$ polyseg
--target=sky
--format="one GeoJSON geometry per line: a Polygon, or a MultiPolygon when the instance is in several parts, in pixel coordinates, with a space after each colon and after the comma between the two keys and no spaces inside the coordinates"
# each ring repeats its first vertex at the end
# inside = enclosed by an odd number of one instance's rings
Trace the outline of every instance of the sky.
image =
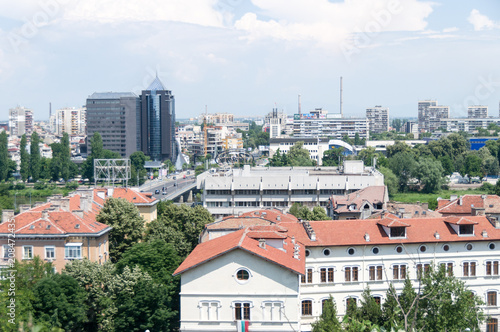
{"type": "Polygon", "coordinates": [[[458,0],[436,1],[401,0],[163,0],[36,0],[11,1],[0,0],[0,120],[8,120],[8,110],[19,105],[33,109],[35,120],[48,119],[50,101],[54,110],[65,107],[82,107],[91,93],[108,91],[141,93],[157,75],[176,98],[176,118],[195,117],[202,113],[230,112],[238,116],[264,116],[275,107],[291,115],[297,112],[299,94],[303,114],[318,107],[338,114],[340,107],[340,77],[343,77],[343,116],[364,116],[366,108],[378,105],[389,107],[390,118],[416,117],[418,100],[432,99],[451,107],[451,117],[466,117],[468,105],[487,105],[491,116],[499,117],[500,87],[500,0],[458,0]]]}

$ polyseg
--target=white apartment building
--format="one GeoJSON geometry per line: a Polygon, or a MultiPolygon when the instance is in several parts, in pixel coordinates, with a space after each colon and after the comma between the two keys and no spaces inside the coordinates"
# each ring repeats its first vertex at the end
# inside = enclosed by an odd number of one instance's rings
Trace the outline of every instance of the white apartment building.
{"type": "Polygon", "coordinates": [[[380,106],[376,106],[374,107],[366,109],[366,117],[369,122],[369,132],[380,133],[389,131],[389,108],[380,106]]]}
{"type": "Polygon", "coordinates": [[[215,216],[220,217],[248,212],[260,208],[267,208],[274,207],[287,211],[296,202],[310,207],[319,206],[326,207],[331,195],[342,195],[371,186],[384,186],[384,175],[372,167],[364,167],[363,161],[357,160],[346,160],[342,167],[252,167],[245,165],[243,169],[233,169],[218,172],[208,171],[197,177],[197,189],[203,189],[202,200],[203,206],[215,216]]]}
{"type": "Polygon", "coordinates": [[[272,138],[276,138],[281,137],[282,133],[285,129],[285,128],[287,122],[287,118],[286,114],[282,111],[278,111],[277,108],[273,108],[272,112],[268,113],[265,117],[265,123],[269,128],[269,137],[272,138]]]}
{"type": "Polygon", "coordinates": [[[33,130],[33,111],[24,107],[18,106],[9,110],[9,129],[10,135],[15,136],[21,136],[25,134],[28,136],[32,134],[33,130]]]}
{"type": "Polygon", "coordinates": [[[341,140],[331,140],[327,138],[302,138],[291,137],[287,138],[270,138],[269,156],[272,158],[279,148],[281,153],[288,153],[291,147],[295,145],[298,142],[303,142],[303,148],[309,151],[310,159],[317,161],[317,165],[322,165],[323,154],[330,149],[341,147],[344,148],[345,155],[355,154],[355,150],[353,146],[341,140]]]}
{"type": "Polygon", "coordinates": [[[294,116],[293,137],[326,137],[334,139],[341,139],[346,135],[351,138],[354,138],[357,133],[361,139],[362,138],[369,139],[369,122],[367,118],[344,118],[339,114],[328,114],[327,110],[317,109],[305,114],[295,114],[294,116]]]}
{"type": "Polygon", "coordinates": [[[468,109],[468,118],[476,118],[483,119],[488,117],[488,106],[483,106],[475,105],[473,106],[469,106],[468,109]]]}
{"type": "Polygon", "coordinates": [[[337,312],[340,318],[345,314],[348,298],[358,302],[364,289],[369,288],[376,301],[382,304],[386,301],[386,293],[392,283],[398,293],[402,291],[406,276],[417,286],[420,274],[432,265],[439,266],[444,265],[448,272],[464,282],[469,289],[484,300],[483,310],[489,320],[482,326],[483,331],[497,331],[500,312],[498,297],[500,290],[500,223],[483,216],[476,216],[400,219],[390,214],[384,214],[381,219],[293,222],[279,222],[270,226],[255,226],[204,242],[196,247],[176,271],[181,277],[181,331],[236,331],[236,325],[245,320],[251,331],[291,331],[311,331],[311,324],[317,320],[321,314],[323,301],[332,296],[337,306],[337,312]],[[305,265],[302,274],[300,263],[305,265]],[[293,252],[295,261],[289,259],[293,252]],[[302,255],[302,244],[306,249],[302,255]],[[294,271],[290,266],[298,266],[294,271]],[[295,282],[299,283],[298,292],[296,286],[295,282]]]}
{"type": "Polygon", "coordinates": [[[449,106],[438,106],[437,101],[433,100],[427,100],[425,101],[418,101],[418,113],[419,129],[427,132],[431,132],[437,130],[440,126],[440,122],[442,119],[449,118],[449,106]]]}
{"type": "Polygon", "coordinates": [[[86,108],[76,108],[64,108],[56,110],[54,114],[51,115],[50,122],[50,127],[52,132],[61,137],[63,133],[67,133],[71,137],[82,136],[86,134],[86,108]]]}
{"type": "Polygon", "coordinates": [[[500,125],[500,118],[448,118],[446,119],[441,119],[439,126],[445,129],[450,132],[456,132],[463,131],[468,133],[472,133],[479,128],[487,129],[488,125],[492,123],[500,125]]]}

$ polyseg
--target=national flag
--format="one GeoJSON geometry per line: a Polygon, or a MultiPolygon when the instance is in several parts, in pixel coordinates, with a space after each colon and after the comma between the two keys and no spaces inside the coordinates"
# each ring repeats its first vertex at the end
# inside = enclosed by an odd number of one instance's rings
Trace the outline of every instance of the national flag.
{"type": "Polygon", "coordinates": [[[237,331],[240,332],[249,332],[249,321],[245,321],[241,320],[236,322],[237,327],[237,331]]]}

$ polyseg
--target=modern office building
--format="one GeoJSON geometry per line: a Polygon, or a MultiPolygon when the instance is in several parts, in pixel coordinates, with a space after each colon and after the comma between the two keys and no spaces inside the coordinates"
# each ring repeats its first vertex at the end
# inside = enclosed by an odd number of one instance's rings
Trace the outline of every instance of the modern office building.
{"type": "Polygon", "coordinates": [[[167,91],[157,76],[147,89],[142,91],[140,98],[140,117],[137,135],[140,145],[138,150],[142,151],[154,161],[162,161],[168,159],[175,163],[177,156],[177,149],[175,137],[175,100],[170,90],[167,91]]]}
{"type": "Polygon", "coordinates": [[[371,186],[384,186],[384,176],[377,170],[371,167],[364,167],[363,161],[357,160],[345,160],[343,167],[273,167],[267,168],[245,165],[243,169],[232,169],[228,171],[207,171],[197,177],[197,189],[203,189],[202,200],[203,204],[215,217],[220,217],[248,212],[260,208],[268,208],[275,207],[287,211],[296,202],[309,207],[319,206],[326,207],[331,195],[342,195],[371,186]]]}
{"type": "Polygon", "coordinates": [[[389,108],[380,106],[376,106],[374,107],[366,109],[366,116],[369,122],[369,131],[374,133],[378,133],[387,132],[389,129],[389,108]]]}
{"type": "Polygon", "coordinates": [[[87,144],[88,154],[91,154],[91,139],[95,132],[99,132],[102,138],[104,148],[119,153],[124,158],[138,150],[138,128],[139,100],[134,93],[126,92],[106,92],[102,93],[94,93],[88,98],[86,103],[87,117],[87,144]]]}
{"type": "Polygon", "coordinates": [[[483,119],[488,117],[488,106],[483,106],[475,105],[473,106],[469,106],[468,109],[468,118],[478,118],[483,119]]]}
{"type": "Polygon", "coordinates": [[[433,100],[426,100],[424,101],[418,101],[418,112],[419,130],[426,132],[432,132],[436,130],[440,127],[440,121],[443,119],[449,118],[449,106],[438,106],[437,101],[433,100]]]}
{"type": "Polygon", "coordinates": [[[50,120],[50,127],[52,132],[57,135],[61,137],[63,133],[68,133],[69,136],[73,137],[78,136],[82,136],[86,134],[86,108],[76,108],[66,108],[58,109],[55,113],[51,115],[50,120]]]}
{"type": "Polygon", "coordinates": [[[294,114],[293,131],[293,137],[327,137],[335,139],[341,139],[346,135],[351,138],[354,138],[357,133],[361,139],[369,139],[369,122],[367,118],[345,118],[338,114],[328,114],[328,111],[320,109],[316,109],[304,114],[294,114]]]}
{"type": "Polygon", "coordinates": [[[32,134],[33,130],[33,114],[32,110],[22,107],[18,106],[9,110],[9,131],[12,136],[21,136],[25,134],[28,136],[32,134]]]}

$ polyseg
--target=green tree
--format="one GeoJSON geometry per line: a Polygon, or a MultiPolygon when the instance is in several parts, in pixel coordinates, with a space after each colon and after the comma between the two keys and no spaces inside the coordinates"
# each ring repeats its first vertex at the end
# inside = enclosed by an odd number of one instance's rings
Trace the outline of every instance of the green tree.
{"type": "Polygon", "coordinates": [[[147,225],[146,232],[146,240],[151,241],[157,239],[172,243],[181,257],[187,256],[194,248],[198,244],[199,236],[205,225],[214,221],[213,217],[206,209],[201,206],[189,207],[186,205],[177,206],[168,202],[160,202],[158,205],[158,218],[147,225]]]}
{"type": "Polygon", "coordinates": [[[50,327],[63,327],[67,330],[74,331],[81,330],[87,320],[85,302],[86,294],[84,290],[73,277],[63,274],[57,274],[52,276],[48,276],[38,281],[35,285],[33,290],[34,296],[33,305],[35,318],[39,321],[45,323],[50,327]]]}
{"type": "Polygon", "coordinates": [[[323,208],[319,206],[317,206],[313,208],[312,213],[312,219],[309,220],[328,220],[330,219],[323,208]]]}
{"type": "Polygon", "coordinates": [[[402,323],[400,315],[401,314],[401,310],[398,303],[398,296],[395,288],[394,287],[393,283],[389,283],[389,288],[386,293],[386,299],[382,306],[382,316],[383,326],[387,331],[398,330],[402,327],[402,323]]]}
{"type": "Polygon", "coordinates": [[[451,175],[454,171],[454,167],[452,159],[447,155],[443,155],[445,156],[441,156],[437,159],[441,162],[441,165],[443,169],[443,175],[451,175]]]}
{"type": "Polygon", "coordinates": [[[72,163],[71,158],[71,151],[69,139],[69,135],[65,132],[62,137],[60,143],[61,147],[60,154],[59,158],[61,163],[61,177],[66,181],[70,178],[71,172],[72,167],[71,166],[72,163]]]}
{"type": "Polygon", "coordinates": [[[390,158],[399,153],[408,152],[406,153],[411,153],[411,148],[409,145],[404,142],[400,141],[396,141],[395,144],[387,146],[386,151],[387,158],[390,158]]]}
{"type": "Polygon", "coordinates": [[[339,147],[337,148],[333,148],[323,152],[322,165],[325,166],[338,166],[339,164],[342,160],[344,156],[344,149],[343,147],[339,147]]]}
{"type": "Polygon", "coordinates": [[[397,193],[399,190],[399,180],[397,176],[393,173],[391,169],[384,167],[380,167],[379,170],[384,176],[384,185],[387,186],[388,191],[389,195],[393,195],[397,193]]]}
{"type": "Polygon", "coordinates": [[[102,137],[98,132],[94,132],[93,136],[90,139],[90,145],[91,151],[83,165],[83,174],[84,178],[88,178],[91,182],[93,180],[94,172],[94,159],[99,159],[104,158],[104,151],[102,137]]]}
{"type": "Polygon", "coordinates": [[[287,155],[289,159],[289,162],[291,166],[312,166],[314,165],[314,161],[310,159],[309,151],[303,147],[304,142],[300,141],[294,144],[290,149],[287,155]]]}
{"type": "Polygon", "coordinates": [[[465,160],[465,173],[469,175],[471,177],[482,176],[482,168],[481,170],[482,163],[482,159],[476,154],[472,152],[466,155],[465,160]]]}
{"type": "Polygon", "coordinates": [[[33,182],[37,182],[40,178],[41,162],[41,158],[39,146],[40,140],[38,135],[36,131],[34,131],[31,136],[30,151],[30,173],[33,182]]]}
{"type": "Polygon", "coordinates": [[[362,160],[363,160],[365,166],[373,166],[373,159],[378,156],[377,155],[375,147],[370,146],[361,150],[358,154],[358,158],[362,160]]]}
{"type": "Polygon", "coordinates": [[[371,292],[368,286],[363,292],[361,296],[362,297],[360,301],[361,305],[359,310],[361,316],[363,320],[367,320],[373,323],[378,325],[382,323],[382,312],[381,307],[375,300],[371,293],[371,292]]]}
{"type": "Polygon", "coordinates": [[[432,158],[424,157],[419,159],[417,166],[415,170],[415,175],[423,186],[423,191],[429,193],[437,192],[441,187],[444,182],[443,174],[444,172],[441,162],[438,161],[432,158]]]}
{"type": "Polygon", "coordinates": [[[147,171],[144,167],[146,161],[151,159],[141,151],[136,151],[130,155],[131,173],[131,178],[130,180],[132,185],[142,185],[145,181],[147,175],[147,171]],[[137,178],[139,178],[139,183],[137,183],[137,178]]]}
{"type": "Polygon", "coordinates": [[[20,146],[20,174],[23,181],[27,181],[29,177],[30,157],[30,156],[27,150],[27,138],[25,134],[23,134],[21,139],[20,146]]]}
{"type": "Polygon", "coordinates": [[[329,299],[325,300],[322,305],[322,313],[319,318],[316,322],[312,323],[312,332],[338,332],[342,331],[341,325],[337,317],[337,312],[336,305],[331,295],[330,295],[329,299]]]}
{"type": "Polygon", "coordinates": [[[9,160],[8,151],[8,139],[6,131],[5,130],[0,133],[0,181],[4,180],[7,181],[8,179],[9,160]]]}
{"type": "Polygon", "coordinates": [[[126,250],[134,244],[141,240],[144,230],[144,224],[145,222],[138,209],[131,203],[124,199],[108,198],[96,218],[97,221],[112,227],[112,229],[109,235],[110,259],[114,262],[118,261],[125,250],[126,250]]]}
{"type": "Polygon", "coordinates": [[[414,175],[417,164],[411,152],[400,152],[389,158],[389,167],[393,172],[393,173],[398,175],[399,190],[403,192],[407,190],[409,181],[414,175]]]}

